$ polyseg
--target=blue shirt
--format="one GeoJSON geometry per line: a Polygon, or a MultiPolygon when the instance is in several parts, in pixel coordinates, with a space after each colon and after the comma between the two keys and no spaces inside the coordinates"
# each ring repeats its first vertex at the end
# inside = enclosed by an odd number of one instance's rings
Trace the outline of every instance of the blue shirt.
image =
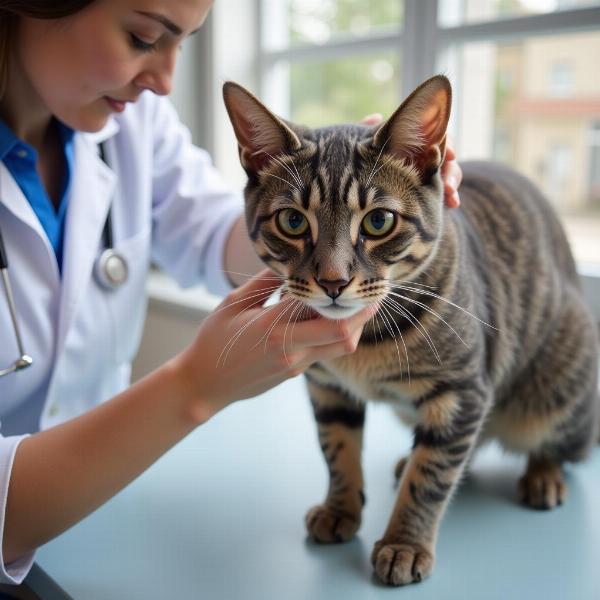
{"type": "Polygon", "coordinates": [[[55,253],[60,271],[62,267],[62,255],[68,192],[70,186],[73,163],[73,141],[74,131],[58,121],[54,121],[59,132],[64,158],[64,166],[58,209],[55,208],[42,183],[36,168],[38,153],[32,146],[20,140],[8,126],[0,118],[0,158],[5,164],[27,199],[40,222],[55,253]]]}

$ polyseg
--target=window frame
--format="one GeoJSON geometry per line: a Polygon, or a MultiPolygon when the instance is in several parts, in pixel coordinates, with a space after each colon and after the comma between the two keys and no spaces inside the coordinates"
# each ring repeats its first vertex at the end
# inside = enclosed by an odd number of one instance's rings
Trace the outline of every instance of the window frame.
{"type": "Polygon", "coordinates": [[[335,40],[321,45],[305,44],[279,50],[268,50],[263,47],[264,0],[254,0],[256,9],[257,39],[257,62],[259,93],[269,92],[263,89],[269,71],[280,61],[291,62],[316,58],[323,60],[384,49],[390,50],[395,48],[402,52],[402,86],[399,97],[405,97],[420,83],[436,72],[437,59],[450,45],[480,41],[495,41],[518,40],[531,35],[543,35],[600,29],[600,6],[594,6],[560,10],[552,13],[504,18],[492,21],[469,23],[447,27],[438,24],[438,0],[404,0],[404,27],[396,31],[358,37],[337,35],[335,40]]]}

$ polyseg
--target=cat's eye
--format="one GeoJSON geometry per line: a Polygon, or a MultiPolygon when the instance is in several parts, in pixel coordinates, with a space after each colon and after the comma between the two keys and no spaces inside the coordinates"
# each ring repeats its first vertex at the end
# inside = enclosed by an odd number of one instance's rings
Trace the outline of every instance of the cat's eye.
{"type": "Polygon", "coordinates": [[[284,234],[294,237],[300,236],[305,234],[309,226],[308,221],[304,215],[300,211],[293,209],[282,209],[277,215],[277,223],[284,234]]]}
{"type": "Polygon", "coordinates": [[[382,209],[375,209],[367,214],[364,218],[361,224],[361,234],[373,237],[380,237],[390,232],[394,226],[395,222],[395,215],[390,211],[382,209]]]}

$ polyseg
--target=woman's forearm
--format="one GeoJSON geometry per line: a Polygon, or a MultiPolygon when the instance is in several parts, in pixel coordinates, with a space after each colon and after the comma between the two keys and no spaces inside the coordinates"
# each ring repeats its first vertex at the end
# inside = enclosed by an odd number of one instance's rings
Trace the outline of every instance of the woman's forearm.
{"type": "Polygon", "coordinates": [[[33,435],[21,442],[15,455],[9,487],[4,529],[3,558],[8,563],[55,537],[93,511],[134,479],[198,425],[197,401],[193,411],[188,392],[179,380],[171,361],[114,398],[79,417],[45,431],[33,435]]]}

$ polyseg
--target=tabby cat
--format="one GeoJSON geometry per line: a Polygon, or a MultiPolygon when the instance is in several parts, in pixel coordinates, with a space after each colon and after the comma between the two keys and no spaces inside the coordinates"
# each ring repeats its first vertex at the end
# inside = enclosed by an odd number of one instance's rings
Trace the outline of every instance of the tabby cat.
{"type": "Polygon", "coordinates": [[[321,446],[329,470],[330,486],[324,503],[309,510],[305,520],[309,535],[323,544],[351,539],[359,528],[364,499],[360,459],[366,401],[390,402],[414,428],[414,442],[410,456],[398,464],[399,487],[397,500],[383,538],[375,544],[371,561],[380,580],[396,586],[422,580],[432,572],[439,521],[475,447],[493,436],[507,449],[528,454],[528,466],[517,487],[522,501],[534,508],[552,508],[564,502],[566,490],[560,465],[585,458],[597,438],[600,410],[596,387],[598,358],[595,322],[582,299],[574,262],[561,226],[546,200],[528,180],[504,166],[482,162],[464,163],[460,209],[444,210],[441,174],[452,89],[446,77],[435,76],[418,87],[387,121],[379,126],[340,125],[313,130],[279,119],[245,89],[230,81],[223,86],[225,103],[238,140],[241,162],[249,178],[245,192],[247,228],[261,259],[282,277],[288,301],[297,300],[327,318],[345,318],[372,302],[381,304],[376,317],[366,326],[355,354],[312,366],[306,373],[321,446]]]}

